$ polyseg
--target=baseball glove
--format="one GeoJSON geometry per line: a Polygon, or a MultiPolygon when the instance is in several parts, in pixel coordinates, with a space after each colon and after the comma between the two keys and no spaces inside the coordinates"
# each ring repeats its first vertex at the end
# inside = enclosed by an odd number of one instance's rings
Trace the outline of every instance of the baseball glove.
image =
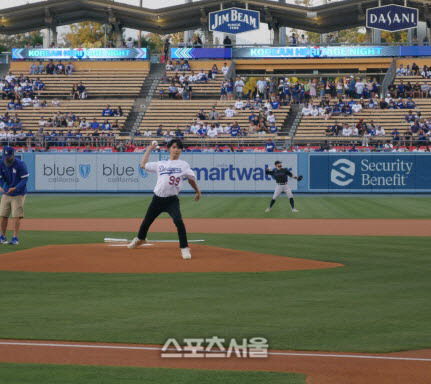
{"type": "Polygon", "coordinates": [[[304,178],[303,177],[301,174],[300,176],[298,176],[297,180],[300,181],[304,178]]]}

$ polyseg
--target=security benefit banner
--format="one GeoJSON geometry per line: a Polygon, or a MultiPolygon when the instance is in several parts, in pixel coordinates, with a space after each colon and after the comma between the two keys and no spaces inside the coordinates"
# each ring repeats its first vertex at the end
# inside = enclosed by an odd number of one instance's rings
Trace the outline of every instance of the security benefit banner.
{"type": "MultiPolygon", "coordinates": [[[[72,192],[152,192],[156,183],[156,175],[145,172],[139,166],[142,154],[121,154],[35,154],[35,192],[46,192],[65,191],[72,192]]],[[[203,192],[272,192],[275,187],[275,181],[265,173],[265,168],[273,168],[276,160],[282,161],[284,166],[296,175],[298,167],[296,154],[194,154],[184,153],[181,158],[189,163],[196,175],[198,184],[203,192]]],[[[150,161],[168,160],[168,153],[151,154],[150,161]]],[[[290,180],[289,184],[293,191],[297,190],[297,180],[290,180]]],[[[188,183],[184,181],[182,190],[193,191],[188,183]]]]}
{"type": "Polygon", "coordinates": [[[338,155],[316,154],[309,157],[309,192],[316,192],[431,192],[431,155],[423,154],[348,154],[338,155]]]}
{"type": "MultiPolygon", "coordinates": [[[[143,154],[112,154],[35,154],[35,190],[39,192],[66,191],[87,191],[92,192],[103,191],[107,192],[122,191],[151,191],[154,187],[156,180],[156,175],[145,172],[139,166],[143,154]]],[[[158,161],[158,155],[151,155],[150,161],[158,161]]]]}

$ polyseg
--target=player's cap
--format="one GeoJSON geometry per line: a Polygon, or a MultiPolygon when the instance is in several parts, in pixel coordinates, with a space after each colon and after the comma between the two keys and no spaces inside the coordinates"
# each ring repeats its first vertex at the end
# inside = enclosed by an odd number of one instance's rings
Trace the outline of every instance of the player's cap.
{"type": "Polygon", "coordinates": [[[279,165],[277,164],[282,164],[282,162],[280,161],[275,161],[275,166],[279,165]]]}
{"type": "Polygon", "coordinates": [[[10,158],[14,155],[15,151],[15,150],[13,147],[9,146],[4,146],[3,149],[3,153],[2,151],[3,158],[9,159],[10,158]]]}

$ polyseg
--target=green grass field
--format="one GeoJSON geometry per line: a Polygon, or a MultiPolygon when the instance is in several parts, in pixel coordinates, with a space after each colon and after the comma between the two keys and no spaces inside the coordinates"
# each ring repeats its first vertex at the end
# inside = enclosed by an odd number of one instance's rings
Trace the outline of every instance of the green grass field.
{"type": "MultiPolygon", "coordinates": [[[[189,238],[205,238],[208,245],[301,258],[343,263],[345,267],[323,270],[257,273],[100,274],[0,272],[0,338],[114,342],[163,344],[168,338],[211,337],[236,338],[262,336],[267,338],[272,349],[378,352],[387,352],[431,347],[431,306],[431,280],[429,276],[429,261],[430,237],[390,237],[306,236],[214,234],[190,234],[189,238]]],[[[316,197],[296,198],[301,218],[431,218],[429,197],[316,197]]],[[[82,217],[89,218],[141,217],[145,212],[150,197],[130,196],[46,196],[28,196],[25,217],[38,218],[82,217]]],[[[280,199],[270,216],[263,213],[269,199],[262,197],[226,197],[208,196],[197,204],[187,195],[180,199],[184,217],[292,217],[286,199],[280,199]]],[[[86,367],[82,372],[68,367],[55,367],[57,374],[65,378],[62,383],[96,383],[98,375],[107,374],[106,383],[114,383],[113,377],[127,375],[127,382],[164,383],[171,382],[172,370],[162,370],[164,375],[156,375],[157,370],[86,367]]],[[[132,237],[130,233],[68,232],[48,232],[26,231],[21,234],[19,250],[49,244],[73,244],[102,242],[105,235],[132,237]]],[[[226,377],[208,372],[180,371],[176,383],[219,383],[242,382],[303,383],[303,377],[276,375],[269,380],[253,373],[226,373],[226,377]]],[[[44,383],[50,368],[45,366],[24,366],[21,376],[6,376],[21,366],[0,365],[0,378],[7,377],[6,383],[44,383]],[[38,381],[29,381],[34,373],[38,381]]],[[[151,234],[154,239],[176,238],[176,234],[151,234]]],[[[8,245],[0,247],[0,255],[18,249],[8,245]]]]}
{"type": "MultiPolygon", "coordinates": [[[[396,197],[378,196],[368,197],[354,196],[348,197],[326,196],[301,196],[295,198],[295,203],[300,212],[293,217],[300,218],[383,218],[412,219],[431,218],[430,208],[431,198],[426,196],[408,197],[400,196],[396,197]]],[[[82,218],[107,218],[128,217],[135,218],[143,216],[152,196],[144,195],[119,196],[115,195],[109,196],[89,195],[85,196],[49,195],[29,195],[26,204],[26,218],[61,218],[65,217],[82,218]]],[[[264,213],[272,197],[254,196],[203,196],[200,202],[193,202],[193,195],[182,195],[181,202],[183,217],[208,218],[279,218],[292,217],[288,200],[284,195],[279,198],[270,215],[264,213]]]]}
{"type": "Polygon", "coordinates": [[[192,383],[207,384],[259,384],[263,383],[280,384],[305,384],[304,375],[269,372],[247,372],[225,371],[197,370],[146,368],[135,368],[88,366],[81,366],[77,367],[60,365],[11,364],[0,364],[0,377],[3,383],[12,384],[44,384],[49,383],[74,384],[78,383],[83,384],[118,384],[122,383],[133,384],[188,384],[192,383]]]}

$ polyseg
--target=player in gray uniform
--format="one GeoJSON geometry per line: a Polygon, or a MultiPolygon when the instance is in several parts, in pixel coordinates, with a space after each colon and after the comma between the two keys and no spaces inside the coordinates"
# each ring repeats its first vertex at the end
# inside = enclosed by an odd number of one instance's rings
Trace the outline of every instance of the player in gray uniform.
{"type": "Polygon", "coordinates": [[[293,195],[291,189],[288,185],[288,176],[299,181],[302,180],[302,176],[295,177],[288,169],[282,167],[282,162],[276,160],[275,164],[275,168],[273,169],[268,168],[264,173],[271,175],[275,180],[277,184],[274,194],[269,207],[265,211],[266,213],[270,212],[277,198],[281,193],[285,192],[289,198],[291,208],[293,213],[300,212],[294,207],[294,202],[293,195]]]}

